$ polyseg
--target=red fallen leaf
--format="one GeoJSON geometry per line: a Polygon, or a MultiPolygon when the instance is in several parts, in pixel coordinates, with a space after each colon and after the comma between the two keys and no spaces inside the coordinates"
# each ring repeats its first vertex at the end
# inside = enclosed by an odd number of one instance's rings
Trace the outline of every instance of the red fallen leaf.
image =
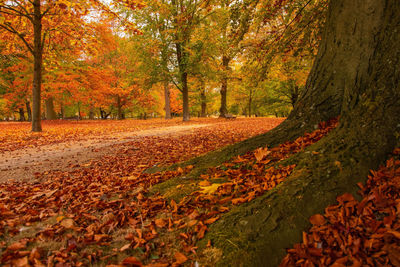
{"type": "Polygon", "coordinates": [[[142,265],[142,263],[135,257],[129,257],[125,258],[122,262],[123,265],[132,265],[134,267],[141,267],[142,265]]]}
{"type": "Polygon", "coordinates": [[[185,239],[188,239],[189,238],[187,234],[183,233],[178,234],[185,239]]]}
{"type": "Polygon", "coordinates": [[[318,226],[320,226],[324,224],[325,224],[325,220],[324,216],[323,216],[319,214],[316,214],[312,216],[311,215],[310,220],[311,224],[318,226]]]}
{"type": "Polygon", "coordinates": [[[129,241],[135,240],[134,239],[135,237],[133,233],[128,233],[124,238],[129,241]]]}
{"type": "Polygon", "coordinates": [[[191,227],[197,224],[198,222],[198,220],[192,220],[188,222],[187,225],[189,227],[191,227]]]}
{"type": "Polygon", "coordinates": [[[35,259],[40,259],[41,256],[39,251],[38,248],[33,248],[30,253],[29,258],[29,259],[32,263],[35,259]]]}
{"type": "Polygon", "coordinates": [[[166,267],[170,265],[171,264],[165,263],[150,263],[150,264],[143,266],[146,267],[166,267]]]}
{"type": "Polygon", "coordinates": [[[181,264],[187,261],[188,259],[185,255],[179,252],[176,252],[174,256],[176,260],[177,265],[178,264],[181,264]]]}
{"type": "Polygon", "coordinates": [[[204,181],[199,182],[199,186],[205,187],[206,186],[210,186],[212,183],[211,182],[207,180],[202,180],[204,181]]]}
{"type": "Polygon", "coordinates": [[[46,267],[46,265],[45,265],[38,259],[33,259],[32,262],[34,263],[34,267],[46,267]]]}
{"type": "Polygon", "coordinates": [[[17,259],[12,260],[12,266],[19,267],[23,267],[30,266],[29,263],[28,258],[26,255],[25,257],[17,259]]]}
{"type": "Polygon", "coordinates": [[[99,242],[102,240],[108,238],[106,237],[110,237],[108,235],[104,234],[97,234],[99,235],[94,235],[94,241],[99,242]]]}
{"type": "Polygon", "coordinates": [[[196,219],[199,215],[198,211],[196,210],[195,210],[189,215],[188,216],[189,218],[193,220],[194,219],[196,219]]]}
{"type": "Polygon", "coordinates": [[[272,152],[270,151],[268,151],[268,147],[264,147],[266,148],[259,148],[255,150],[254,155],[257,161],[258,162],[259,162],[266,156],[272,152]]]}
{"type": "Polygon", "coordinates": [[[24,244],[20,242],[16,242],[7,247],[8,250],[14,250],[12,251],[20,250],[26,248],[26,244],[24,244]]]}
{"type": "Polygon", "coordinates": [[[237,199],[232,199],[232,201],[231,201],[233,205],[235,205],[247,202],[246,198],[235,198],[237,199]]]}
{"type": "Polygon", "coordinates": [[[397,238],[398,239],[400,239],[400,232],[392,230],[388,230],[387,233],[391,234],[397,238]]]}
{"type": "Polygon", "coordinates": [[[337,201],[340,203],[348,202],[352,201],[356,201],[355,200],[352,194],[348,193],[346,193],[342,195],[337,197],[337,201]]]}
{"type": "Polygon", "coordinates": [[[209,225],[207,224],[211,224],[218,220],[220,217],[218,216],[211,218],[204,221],[204,224],[209,225]]]}
{"type": "Polygon", "coordinates": [[[178,211],[178,208],[177,203],[173,200],[172,199],[170,203],[172,208],[173,208],[172,212],[174,213],[178,211]]]}
{"type": "Polygon", "coordinates": [[[158,219],[156,219],[155,222],[156,226],[160,228],[164,228],[167,224],[167,223],[164,219],[160,218],[158,219]]]}
{"type": "Polygon", "coordinates": [[[207,226],[203,225],[198,232],[197,235],[198,238],[201,239],[204,237],[205,233],[206,229],[207,231],[207,226]]]}

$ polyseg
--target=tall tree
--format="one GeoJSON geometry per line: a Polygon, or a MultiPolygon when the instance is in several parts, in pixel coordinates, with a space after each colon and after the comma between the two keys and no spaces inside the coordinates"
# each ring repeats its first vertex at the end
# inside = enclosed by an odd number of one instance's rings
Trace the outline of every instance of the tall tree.
{"type": "Polygon", "coordinates": [[[86,5],[84,1],[79,2],[59,1],[45,1],[37,0],[29,1],[18,0],[14,1],[0,1],[0,28],[13,34],[21,40],[33,57],[33,83],[32,92],[33,98],[32,121],[32,131],[38,132],[42,130],[41,121],[41,92],[43,64],[43,55],[45,44],[48,40],[52,32],[59,33],[60,27],[67,25],[71,27],[73,19],[82,16],[87,13],[86,5]],[[51,18],[59,18],[62,17],[62,20],[55,23],[51,22],[51,18]],[[30,30],[29,26],[33,27],[30,30]]]}
{"type": "Polygon", "coordinates": [[[315,128],[319,122],[340,116],[339,126],[316,144],[295,156],[290,162],[298,164],[293,173],[277,190],[273,190],[246,206],[236,210],[225,216],[224,220],[212,226],[208,237],[214,240],[213,245],[224,250],[224,256],[219,265],[223,265],[233,261],[236,265],[277,266],[285,253],[285,249],[301,239],[301,232],[309,226],[308,218],[313,214],[322,212],[325,207],[335,201],[337,195],[347,192],[354,193],[358,190],[356,184],[365,180],[371,168],[377,168],[395,147],[400,129],[400,71],[398,67],[400,63],[400,2],[396,0],[365,1],[361,0],[331,0],[329,7],[325,28],[316,60],[307,81],[305,89],[287,120],[274,130],[253,140],[262,140],[270,146],[293,138],[315,128]],[[247,254],[240,253],[225,241],[228,239],[239,248],[246,247],[247,254]],[[224,231],[224,239],[219,238],[219,231],[224,231]]]}
{"type": "Polygon", "coordinates": [[[221,96],[220,117],[225,117],[228,111],[227,108],[227,98],[228,84],[230,69],[229,65],[236,55],[241,52],[241,48],[240,43],[243,39],[248,31],[252,21],[253,16],[257,6],[258,2],[257,0],[240,1],[234,0],[221,0],[219,4],[219,10],[217,10],[219,14],[216,18],[218,23],[220,37],[219,40],[219,55],[221,59],[221,85],[220,92],[221,96]]]}

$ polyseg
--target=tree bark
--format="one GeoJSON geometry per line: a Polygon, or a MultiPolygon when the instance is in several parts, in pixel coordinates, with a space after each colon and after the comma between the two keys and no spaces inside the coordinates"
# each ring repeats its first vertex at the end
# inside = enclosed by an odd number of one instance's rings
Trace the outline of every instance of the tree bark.
{"type": "Polygon", "coordinates": [[[30,105],[30,103],[31,102],[27,101],[25,103],[27,111],[28,118],[28,122],[29,120],[31,123],[32,119],[32,113],[30,105]]]}
{"type": "Polygon", "coordinates": [[[38,132],[42,131],[41,120],[41,93],[42,73],[43,63],[42,65],[43,57],[42,30],[41,4],[40,0],[33,0],[34,11],[33,18],[34,42],[33,54],[34,58],[34,69],[33,86],[32,93],[33,97],[32,132],[38,132]]]}
{"type": "Polygon", "coordinates": [[[183,121],[189,121],[190,117],[189,116],[189,104],[187,76],[188,76],[186,65],[187,56],[185,51],[183,51],[181,43],[178,42],[174,45],[176,45],[176,50],[178,65],[179,70],[179,74],[181,89],[182,94],[183,98],[183,121]]]}
{"type": "Polygon", "coordinates": [[[62,101],[60,104],[60,113],[61,119],[64,119],[65,118],[65,114],[64,105],[62,101]]]}
{"type": "Polygon", "coordinates": [[[226,117],[227,112],[228,114],[227,107],[227,95],[228,79],[228,75],[230,58],[224,55],[222,59],[223,73],[223,74],[221,82],[221,88],[220,92],[221,98],[220,115],[218,116],[222,117],[226,117]]]}
{"type": "Polygon", "coordinates": [[[201,91],[200,95],[201,103],[201,112],[200,116],[202,117],[206,117],[207,102],[205,89],[204,87],[201,91]]]}
{"type": "MultiPolygon", "coordinates": [[[[279,133],[280,129],[292,127],[296,125],[304,129],[333,116],[340,115],[340,124],[335,130],[314,145],[290,159],[291,163],[295,162],[297,166],[292,175],[284,182],[249,204],[235,208],[212,226],[204,241],[211,239],[214,247],[222,249],[224,257],[216,264],[222,266],[233,264],[239,266],[277,266],[286,253],[285,249],[300,241],[303,231],[310,226],[308,219],[311,215],[323,212],[324,208],[335,201],[336,196],[348,192],[353,193],[357,191],[356,182],[365,181],[370,169],[377,168],[393,149],[396,143],[396,135],[400,130],[400,48],[400,2],[396,0],[367,1],[363,0],[331,0],[323,38],[317,57],[307,82],[305,91],[284,125],[272,132],[279,133]]],[[[293,130],[287,134],[292,135],[293,130]]]]}
{"type": "Polygon", "coordinates": [[[122,120],[123,118],[123,114],[122,110],[121,99],[119,95],[117,95],[117,118],[118,120],[122,120]]]}
{"type": "Polygon", "coordinates": [[[164,108],[165,112],[165,119],[171,119],[170,99],[169,83],[170,82],[166,81],[164,83],[164,94],[165,104],[164,108]]]}
{"type": "Polygon", "coordinates": [[[54,102],[53,97],[49,97],[49,98],[45,100],[46,110],[46,119],[50,120],[54,120],[57,119],[57,113],[55,111],[54,106],[54,102]]]}
{"type": "Polygon", "coordinates": [[[25,122],[25,118],[24,109],[23,108],[19,108],[19,117],[20,115],[19,121],[23,122],[24,120],[25,122]]]}
{"type": "Polygon", "coordinates": [[[91,106],[89,110],[89,120],[94,120],[94,114],[95,116],[94,112],[94,108],[91,106]]]}

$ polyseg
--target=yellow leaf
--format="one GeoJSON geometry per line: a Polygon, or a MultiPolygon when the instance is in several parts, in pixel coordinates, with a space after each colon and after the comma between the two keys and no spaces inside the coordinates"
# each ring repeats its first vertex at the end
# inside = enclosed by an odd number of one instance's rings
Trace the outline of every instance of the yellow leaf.
{"type": "Polygon", "coordinates": [[[62,219],[61,226],[62,226],[68,229],[69,229],[73,228],[75,223],[73,219],[64,219],[63,221],[62,219]]]}
{"type": "Polygon", "coordinates": [[[255,150],[254,154],[256,158],[257,162],[259,162],[266,156],[272,152],[270,151],[268,151],[268,147],[264,147],[266,148],[259,148],[255,150]]]}
{"type": "Polygon", "coordinates": [[[221,185],[216,183],[214,184],[209,185],[211,186],[201,186],[201,192],[205,194],[211,194],[215,192],[218,188],[221,185]]]}
{"type": "Polygon", "coordinates": [[[66,217],[63,216],[59,216],[56,218],[57,222],[63,221],[62,220],[66,217]]]}

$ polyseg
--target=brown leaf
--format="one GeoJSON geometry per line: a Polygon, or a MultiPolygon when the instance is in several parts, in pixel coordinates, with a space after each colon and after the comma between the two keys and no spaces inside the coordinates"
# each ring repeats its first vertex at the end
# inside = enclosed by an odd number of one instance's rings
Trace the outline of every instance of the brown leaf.
{"type": "Polygon", "coordinates": [[[125,258],[122,262],[123,265],[131,265],[133,267],[141,267],[142,265],[142,263],[135,257],[129,257],[125,258]]]}
{"type": "Polygon", "coordinates": [[[255,150],[254,155],[256,158],[257,162],[259,162],[266,156],[272,152],[270,151],[268,151],[268,147],[264,147],[266,148],[259,148],[255,150]]]}
{"type": "Polygon", "coordinates": [[[17,243],[14,243],[7,247],[8,250],[12,250],[14,251],[26,248],[26,245],[20,242],[15,242],[17,243]]]}
{"type": "Polygon", "coordinates": [[[65,228],[70,229],[74,227],[75,223],[73,219],[65,219],[61,221],[60,225],[64,227],[65,228]]]}
{"type": "Polygon", "coordinates": [[[167,224],[167,223],[164,219],[160,218],[158,219],[156,219],[155,222],[156,226],[160,228],[164,228],[167,224]]]}
{"type": "Polygon", "coordinates": [[[204,221],[204,224],[209,225],[207,224],[211,224],[218,220],[220,217],[218,216],[211,218],[204,221]]]}
{"type": "Polygon", "coordinates": [[[199,182],[199,186],[204,187],[208,186],[212,184],[211,182],[207,180],[202,180],[204,181],[199,182]]]}
{"type": "Polygon", "coordinates": [[[30,266],[29,263],[28,258],[26,255],[25,257],[17,259],[12,260],[12,266],[17,267],[25,267],[30,266]]]}
{"type": "Polygon", "coordinates": [[[311,224],[318,226],[325,224],[325,220],[324,216],[323,216],[319,214],[316,214],[312,216],[311,215],[310,220],[311,224]]]}
{"type": "Polygon", "coordinates": [[[176,260],[176,263],[181,264],[187,261],[188,259],[185,255],[179,252],[176,252],[174,256],[176,260]]]}
{"type": "Polygon", "coordinates": [[[131,244],[129,244],[131,243],[127,244],[121,247],[120,250],[122,252],[130,248],[131,244]]]}

